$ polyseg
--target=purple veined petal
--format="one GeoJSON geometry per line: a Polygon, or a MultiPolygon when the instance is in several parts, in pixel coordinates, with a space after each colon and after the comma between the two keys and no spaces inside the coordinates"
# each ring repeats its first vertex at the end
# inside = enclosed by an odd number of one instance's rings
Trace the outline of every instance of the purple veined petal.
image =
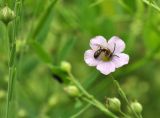
{"type": "Polygon", "coordinates": [[[100,61],[95,59],[94,56],[95,51],[93,50],[87,50],[84,54],[84,59],[86,63],[90,66],[96,66],[100,61]]]}
{"type": "Polygon", "coordinates": [[[106,39],[102,36],[97,36],[93,38],[90,40],[90,47],[94,50],[96,50],[100,48],[101,47],[105,47],[103,48],[107,47],[107,43],[106,39]]]}
{"type": "Polygon", "coordinates": [[[122,67],[124,65],[128,64],[129,60],[129,56],[128,55],[123,53],[118,53],[120,54],[114,54],[117,56],[113,56],[112,61],[115,65],[116,68],[122,67]]]}
{"type": "Polygon", "coordinates": [[[96,68],[103,74],[106,75],[110,74],[110,73],[115,71],[115,64],[113,62],[109,61],[110,62],[102,62],[98,64],[96,68]]]}
{"type": "Polygon", "coordinates": [[[113,36],[113,38],[112,36],[108,42],[108,48],[113,52],[114,51],[114,53],[119,53],[123,52],[125,48],[125,44],[123,40],[116,36],[113,36]],[[114,48],[115,48],[116,49],[114,49],[114,48]]]}

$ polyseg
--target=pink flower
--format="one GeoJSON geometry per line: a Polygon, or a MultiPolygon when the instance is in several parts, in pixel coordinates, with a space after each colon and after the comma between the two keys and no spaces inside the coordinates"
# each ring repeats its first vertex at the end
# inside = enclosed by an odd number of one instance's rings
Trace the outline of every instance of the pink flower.
{"type": "Polygon", "coordinates": [[[90,40],[90,45],[91,49],[86,51],[84,55],[84,59],[86,63],[90,66],[96,66],[97,69],[103,74],[107,75],[116,70],[116,68],[122,67],[124,65],[128,64],[129,60],[129,56],[127,54],[123,53],[121,52],[123,52],[125,48],[125,44],[123,40],[116,36],[111,37],[108,41],[102,36],[96,36],[90,40]]]}

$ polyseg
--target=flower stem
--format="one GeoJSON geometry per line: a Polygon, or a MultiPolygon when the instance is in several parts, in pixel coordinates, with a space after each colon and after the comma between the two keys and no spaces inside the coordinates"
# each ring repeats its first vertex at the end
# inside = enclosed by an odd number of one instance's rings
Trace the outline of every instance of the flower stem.
{"type": "MultiPolygon", "coordinates": [[[[9,110],[10,87],[11,87],[10,72],[12,72],[10,71],[10,67],[9,67],[9,81],[8,81],[8,93],[7,93],[7,103],[6,103],[6,118],[8,118],[8,110],[9,110]]],[[[9,39],[9,36],[8,36],[8,25],[6,26],[6,33],[5,34],[6,34],[6,40],[8,42],[9,39]]],[[[8,45],[8,57],[10,57],[10,46],[8,45]]],[[[7,43],[8,44],[8,43],[7,43]]]]}
{"type": "Polygon", "coordinates": [[[120,112],[119,110],[120,114],[124,116],[124,118],[132,118],[120,110],[120,112]]]}
{"type": "Polygon", "coordinates": [[[151,6],[155,9],[160,12],[160,8],[158,7],[159,6],[147,0],[143,0],[143,2],[150,6],[151,6]]]}
{"type": "MultiPolygon", "coordinates": [[[[8,89],[7,97],[6,112],[6,118],[10,117],[9,116],[9,113],[11,109],[10,106],[11,108],[11,104],[13,96],[14,88],[16,72],[17,71],[16,68],[15,60],[16,58],[16,37],[15,39],[16,35],[17,21],[16,17],[15,20],[11,22],[11,23],[6,26],[6,39],[8,42],[8,46],[7,46],[8,48],[9,60],[8,64],[9,72],[8,89]]],[[[17,13],[19,6],[19,0],[17,0],[15,4],[15,13],[17,13]]],[[[17,107],[15,106],[14,106],[15,108],[17,107]]]]}
{"type": "Polygon", "coordinates": [[[70,117],[71,118],[76,118],[77,117],[85,111],[92,105],[90,103],[88,104],[77,113],[70,117]]]}
{"type": "Polygon", "coordinates": [[[6,33],[7,41],[9,41],[8,45],[9,59],[9,64],[8,62],[9,70],[9,75],[8,88],[7,99],[6,114],[6,118],[8,118],[10,107],[11,102],[13,93],[13,84],[16,72],[16,69],[14,61],[15,61],[16,45],[15,40],[13,35],[12,39],[9,35],[9,28],[10,27],[6,26],[6,33]]]}
{"type": "Polygon", "coordinates": [[[85,90],[82,86],[75,78],[72,74],[71,72],[68,73],[70,77],[70,79],[79,89],[83,94],[85,96],[81,98],[83,99],[83,100],[89,103],[90,103],[101,110],[102,111],[107,115],[113,118],[118,118],[118,116],[117,116],[106,108],[104,105],[97,100],[85,90]]]}
{"type": "Polygon", "coordinates": [[[117,80],[113,78],[115,77],[111,76],[113,80],[113,81],[117,88],[120,96],[124,99],[128,106],[131,111],[132,111],[136,118],[140,118],[138,114],[132,109],[130,105],[129,100],[128,100],[126,95],[120,86],[117,80]]]}

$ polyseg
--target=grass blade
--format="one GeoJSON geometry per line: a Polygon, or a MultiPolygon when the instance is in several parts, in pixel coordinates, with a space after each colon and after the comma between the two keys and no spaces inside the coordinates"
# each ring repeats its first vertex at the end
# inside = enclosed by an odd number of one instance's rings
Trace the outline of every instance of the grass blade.
{"type": "Polygon", "coordinates": [[[38,42],[34,41],[33,40],[30,44],[30,45],[32,48],[43,62],[47,63],[51,63],[52,61],[51,57],[47,54],[47,53],[38,42]]]}
{"type": "Polygon", "coordinates": [[[35,28],[32,32],[33,32],[31,35],[32,38],[30,38],[35,40],[37,36],[41,33],[42,33],[42,30],[47,28],[44,27],[49,26],[50,26],[51,21],[52,17],[50,17],[54,15],[52,15],[54,6],[58,0],[55,0],[51,2],[51,3],[46,10],[38,22],[35,28]],[[47,21],[49,22],[46,22],[47,21]]]}

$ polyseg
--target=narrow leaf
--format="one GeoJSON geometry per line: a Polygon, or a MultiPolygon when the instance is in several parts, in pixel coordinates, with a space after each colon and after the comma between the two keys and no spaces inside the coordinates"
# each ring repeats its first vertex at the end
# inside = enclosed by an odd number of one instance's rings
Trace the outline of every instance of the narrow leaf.
{"type": "Polygon", "coordinates": [[[39,35],[41,31],[42,30],[43,30],[47,23],[49,27],[50,25],[49,24],[51,23],[51,19],[50,22],[45,22],[49,20],[47,19],[50,18],[50,17],[53,12],[54,5],[55,5],[58,0],[53,0],[55,1],[52,1],[50,5],[49,5],[44,13],[38,22],[34,30],[33,31],[32,36],[31,34],[32,39],[34,39],[35,40],[38,34],[39,35]]]}
{"type": "Polygon", "coordinates": [[[38,42],[34,41],[30,43],[30,45],[32,48],[40,58],[43,62],[47,63],[51,63],[52,61],[51,57],[50,57],[48,53],[47,55],[47,53],[38,42]]]}

